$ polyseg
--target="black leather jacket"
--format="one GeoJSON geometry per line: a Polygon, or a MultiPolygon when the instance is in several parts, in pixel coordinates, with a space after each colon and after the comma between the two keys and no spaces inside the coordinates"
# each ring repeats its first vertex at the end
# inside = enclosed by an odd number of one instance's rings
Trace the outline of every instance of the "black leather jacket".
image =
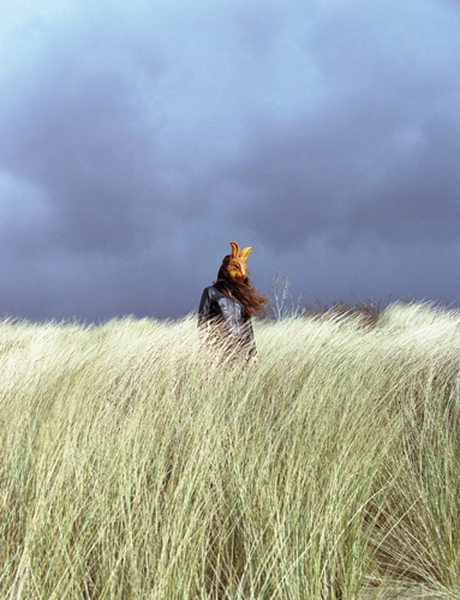
{"type": "Polygon", "coordinates": [[[227,297],[223,293],[213,286],[209,286],[204,290],[202,295],[198,313],[198,325],[203,330],[207,328],[206,332],[214,337],[222,337],[233,345],[234,344],[247,354],[248,359],[249,358],[257,355],[253,329],[250,316],[246,312],[242,303],[235,299],[227,297]]]}

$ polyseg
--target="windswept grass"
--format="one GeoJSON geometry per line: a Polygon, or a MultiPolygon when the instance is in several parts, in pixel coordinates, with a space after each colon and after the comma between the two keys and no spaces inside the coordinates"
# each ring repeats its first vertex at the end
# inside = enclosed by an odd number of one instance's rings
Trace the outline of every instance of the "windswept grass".
{"type": "Polygon", "coordinates": [[[256,369],[223,363],[200,347],[194,316],[175,323],[123,318],[98,327],[53,323],[37,325],[7,321],[0,324],[0,481],[0,597],[7,599],[297,600],[411,597],[460,598],[460,315],[421,304],[388,306],[371,326],[356,313],[322,320],[307,317],[255,323],[261,364],[256,369]]]}

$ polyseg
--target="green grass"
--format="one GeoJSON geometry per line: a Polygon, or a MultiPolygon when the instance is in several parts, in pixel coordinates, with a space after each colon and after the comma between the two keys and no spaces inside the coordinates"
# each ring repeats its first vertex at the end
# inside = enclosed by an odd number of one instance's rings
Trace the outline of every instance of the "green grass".
{"type": "Polygon", "coordinates": [[[59,323],[36,324],[7,321],[0,323],[0,597],[4,599],[101,599],[280,600],[424,598],[460,598],[460,315],[420,304],[385,307],[371,327],[358,313],[321,319],[302,317],[254,324],[261,362],[256,369],[224,363],[201,348],[194,316],[174,323],[124,318],[98,327],[59,323]]]}

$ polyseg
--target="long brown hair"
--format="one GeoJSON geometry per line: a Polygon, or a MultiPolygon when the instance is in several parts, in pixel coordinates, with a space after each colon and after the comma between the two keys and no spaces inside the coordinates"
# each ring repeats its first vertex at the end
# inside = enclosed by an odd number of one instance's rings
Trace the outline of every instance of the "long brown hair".
{"type": "Polygon", "coordinates": [[[228,272],[228,264],[232,256],[228,255],[223,258],[222,264],[219,270],[217,280],[213,285],[226,296],[230,298],[234,298],[243,304],[246,312],[250,317],[257,316],[261,316],[265,313],[268,303],[268,297],[259,293],[252,285],[248,276],[241,282],[237,281],[230,276],[228,272]]]}

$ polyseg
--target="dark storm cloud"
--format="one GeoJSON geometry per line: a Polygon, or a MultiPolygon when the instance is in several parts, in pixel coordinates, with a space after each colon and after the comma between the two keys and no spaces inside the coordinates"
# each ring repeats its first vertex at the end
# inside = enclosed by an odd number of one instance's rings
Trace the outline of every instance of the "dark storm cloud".
{"type": "Polygon", "coordinates": [[[353,243],[366,234],[392,241],[456,238],[460,222],[459,204],[460,174],[458,166],[460,135],[460,77],[457,67],[460,45],[455,29],[459,23],[459,15],[441,11],[432,22],[427,14],[413,13],[414,5],[395,6],[390,16],[379,7],[357,4],[322,17],[310,41],[306,35],[303,46],[318,62],[323,78],[319,85],[323,92],[313,109],[297,112],[286,122],[261,121],[249,132],[245,148],[227,174],[240,194],[242,215],[254,221],[264,238],[280,248],[297,245],[311,236],[329,234],[332,242],[353,243]]]}
{"type": "Polygon", "coordinates": [[[40,0],[28,3],[5,2],[0,9],[0,83],[0,248],[3,258],[0,312],[28,316],[101,318],[127,313],[172,316],[195,309],[201,289],[213,279],[231,238],[255,247],[250,264],[260,283],[281,268],[328,298],[345,292],[438,295],[460,301],[460,291],[443,272],[456,268],[450,259],[458,249],[460,176],[460,108],[459,41],[460,7],[452,0],[370,2],[319,0],[308,3],[235,0],[197,3],[185,0],[169,2],[40,0]]]}
{"type": "MultiPolygon", "coordinates": [[[[117,70],[117,65],[106,64],[106,57],[98,66],[99,50],[96,46],[92,54],[87,35],[82,35],[80,43],[74,41],[71,53],[65,46],[63,37],[69,34],[65,27],[59,36],[55,34],[47,42],[41,56],[35,59],[33,76],[18,74],[20,91],[8,107],[2,128],[3,142],[0,159],[13,178],[42,191],[45,203],[53,219],[51,235],[57,244],[76,250],[105,250],[117,253],[130,248],[142,232],[139,227],[148,199],[156,192],[157,183],[150,173],[149,164],[154,126],[146,122],[128,74],[117,70]]],[[[95,30],[91,42],[101,33],[95,30]]]]}

